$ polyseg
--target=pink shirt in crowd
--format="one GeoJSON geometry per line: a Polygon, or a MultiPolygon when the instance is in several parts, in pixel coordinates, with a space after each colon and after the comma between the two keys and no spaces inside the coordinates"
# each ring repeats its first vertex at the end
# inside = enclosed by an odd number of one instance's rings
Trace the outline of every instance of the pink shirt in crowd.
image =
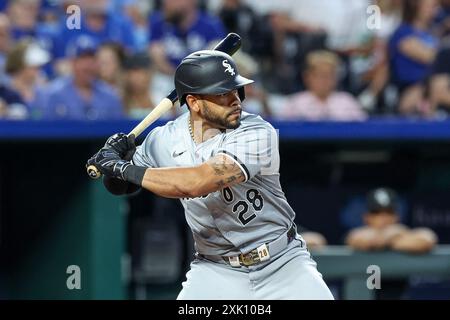
{"type": "Polygon", "coordinates": [[[303,120],[318,121],[323,120],[346,121],[361,121],[367,118],[366,114],[353,96],[344,92],[335,92],[330,95],[326,101],[321,101],[309,91],[305,91],[300,93],[295,94],[289,98],[284,106],[280,116],[287,120],[303,120]]]}

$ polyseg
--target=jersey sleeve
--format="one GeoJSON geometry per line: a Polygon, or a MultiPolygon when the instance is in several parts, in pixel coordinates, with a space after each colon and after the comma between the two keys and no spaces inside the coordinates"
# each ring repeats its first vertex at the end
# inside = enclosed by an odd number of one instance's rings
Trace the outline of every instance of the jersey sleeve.
{"type": "Polygon", "coordinates": [[[155,145],[156,141],[157,133],[160,129],[159,127],[154,129],[148,134],[143,143],[139,146],[137,146],[136,151],[133,157],[132,161],[134,165],[146,167],[158,167],[158,166],[153,156],[153,149],[155,149],[155,145]]]}
{"type": "Polygon", "coordinates": [[[223,143],[215,154],[224,154],[232,158],[239,165],[245,176],[245,181],[249,180],[258,174],[265,175],[270,175],[278,173],[279,167],[278,136],[276,130],[268,124],[258,124],[241,129],[237,129],[232,132],[224,139],[223,143]]]}

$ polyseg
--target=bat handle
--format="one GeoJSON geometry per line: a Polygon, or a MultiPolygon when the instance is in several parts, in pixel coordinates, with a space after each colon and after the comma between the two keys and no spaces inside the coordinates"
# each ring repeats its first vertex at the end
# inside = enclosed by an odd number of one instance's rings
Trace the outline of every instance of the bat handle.
{"type": "Polygon", "coordinates": [[[97,179],[101,177],[101,172],[93,165],[89,165],[87,168],[87,173],[91,179],[97,179]]]}

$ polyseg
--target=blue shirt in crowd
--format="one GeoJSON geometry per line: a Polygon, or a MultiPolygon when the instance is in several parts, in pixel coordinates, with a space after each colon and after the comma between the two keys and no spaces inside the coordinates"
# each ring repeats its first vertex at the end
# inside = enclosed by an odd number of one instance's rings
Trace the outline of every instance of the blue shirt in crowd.
{"type": "Polygon", "coordinates": [[[120,119],[124,117],[123,109],[120,99],[111,86],[100,80],[96,80],[93,84],[92,95],[89,100],[85,100],[80,94],[74,83],[73,77],[63,77],[55,80],[45,87],[39,90],[31,107],[33,114],[37,114],[38,118],[53,120],[61,119],[80,120],[105,120],[120,119]]]}
{"type": "Polygon", "coordinates": [[[82,16],[80,29],[68,29],[65,24],[66,22],[62,20],[63,25],[60,27],[61,32],[58,36],[56,49],[54,52],[55,57],[60,58],[66,57],[77,38],[81,36],[88,36],[95,40],[99,45],[108,42],[114,42],[119,44],[132,51],[134,50],[134,40],[132,36],[133,32],[131,22],[127,19],[121,17],[123,16],[106,15],[104,27],[100,30],[92,30],[84,21],[82,16]]]}
{"type": "Polygon", "coordinates": [[[448,5],[441,5],[433,21],[435,25],[442,24],[440,23],[445,23],[445,19],[446,21],[450,16],[450,6],[448,5]]]}
{"type": "MultiPolygon", "coordinates": [[[[23,29],[12,27],[11,32],[12,39],[16,42],[24,38],[31,38],[45,50],[53,57],[55,51],[57,47],[57,34],[54,29],[51,28],[47,25],[38,23],[34,29],[25,30],[23,29]]],[[[49,63],[42,67],[42,69],[48,77],[53,77],[54,73],[53,67],[51,63],[49,63]]]]}
{"type": "Polygon", "coordinates": [[[0,84],[0,99],[1,99],[7,104],[19,104],[26,105],[19,93],[7,86],[3,84],[0,84]]]}
{"type": "Polygon", "coordinates": [[[3,11],[7,8],[8,4],[8,0],[0,0],[0,11],[3,11]]]}
{"type": "Polygon", "coordinates": [[[431,48],[437,48],[439,43],[437,38],[427,31],[419,30],[408,24],[402,24],[394,33],[389,41],[389,52],[392,76],[394,83],[401,87],[404,87],[418,83],[422,81],[428,76],[431,67],[432,66],[412,59],[400,52],[399,44],[407,37],[413,37],[417,38],[431,48]]]}
{"type": "Polygon", "coordinates": [[[195,51],[206,49],[209,43],[213,41],[219,41],[225,36],[225,29],[222,23],[219,19],[199,11],[196,20],[188,30],[182,30],[166,21],[162,12],[155,12],[150,18],[150,35],[149,42],[163,42],[166,54],[170,63],[175,67],[179,64],[184,57],[195,51]]]}

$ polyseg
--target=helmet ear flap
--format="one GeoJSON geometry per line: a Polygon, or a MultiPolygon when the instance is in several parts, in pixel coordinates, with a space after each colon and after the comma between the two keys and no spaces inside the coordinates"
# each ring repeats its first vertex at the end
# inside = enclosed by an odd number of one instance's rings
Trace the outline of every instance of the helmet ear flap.
{"type": "Polygon", "coordinates": [[[180,98],[179,96],[180,107],[184,105],[185,103],[187,106],[186,99],[187,94],[183,94],[180,98]]]}
{"type": "Polygon", "coordinates": [[[241,101],[242,102],[245,98],[245,88],[243,87],[241,87],[236,90],[238,90],[238,94],[241,101]]]}

